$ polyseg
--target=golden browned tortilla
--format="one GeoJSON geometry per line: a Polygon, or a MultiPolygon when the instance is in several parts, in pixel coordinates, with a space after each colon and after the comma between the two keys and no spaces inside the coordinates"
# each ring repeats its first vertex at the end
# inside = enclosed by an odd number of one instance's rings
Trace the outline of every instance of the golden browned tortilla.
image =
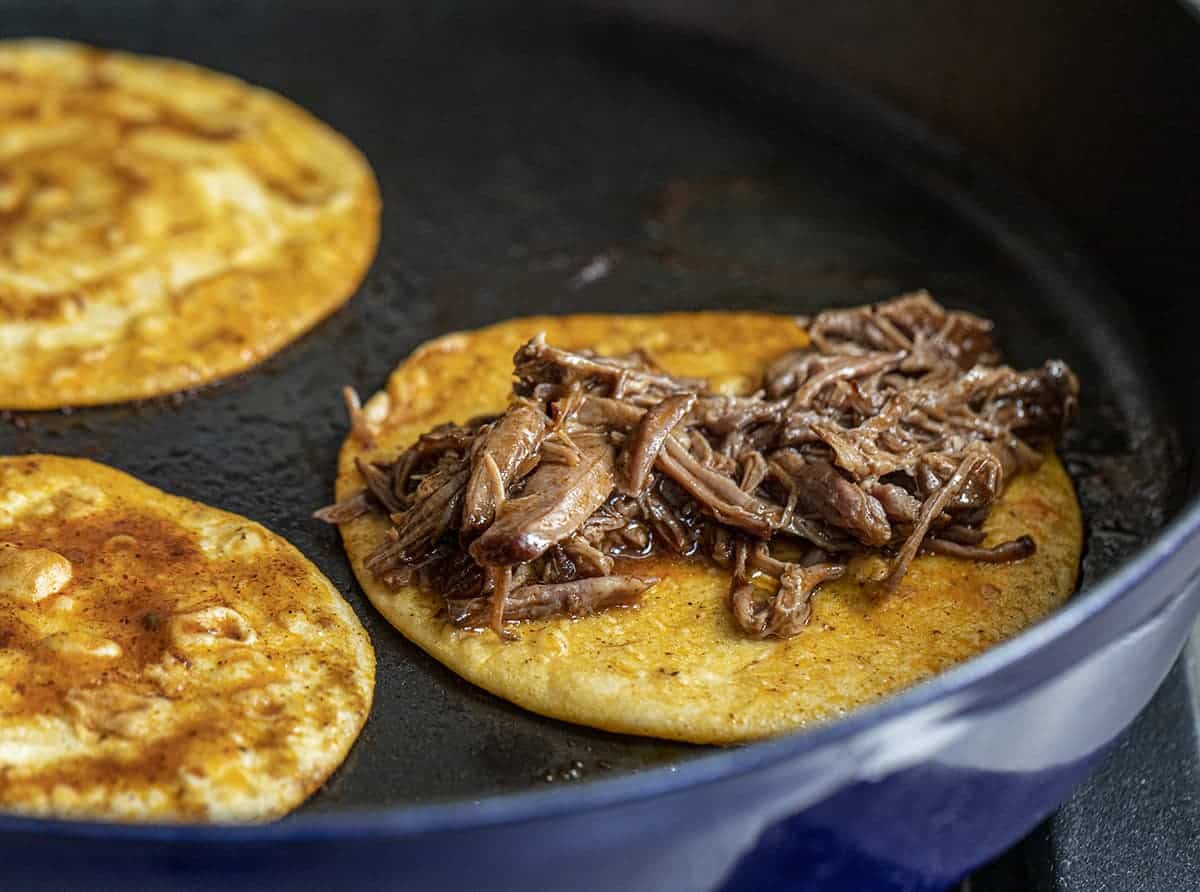
{"type": "Polygon", "coordinates": [[[277,351],[341,305],[355,290],[376,250],[380,199],[370,166],[350,142],[281,96],[193,65],[44,40],[0,41],[0,408],[31,409],[114,402],[191,388],[245,369],[277,351]]]}
{"type": "Polygon", "coordinates": [[[282,815],[310,795],[343,760],[368,715],[374,686],[374,653],[353,611],[318,569],[282,538],[244,518],[164,493],[119,471],[84,460],[35,455],[0,458],[0,811],[40,815],[143,821],[257,821],[282,815]]]}
{"type": "MultiPolygon", "coordinates": [[[[1062,603],[1074,588],[1081,549],[1081,521],[1073,487],[1058,459],[1050,453],[1038,469],[1015,478],[985,524],[987,546],[1029,533],[1038,549],[1028,560],[997,565],[926,555],[917,557],[894,595],[884,594],[871,558],[858,559],[844,578],[826,583],[814,598],[812,619],[799,635],[785,640],[751,640],[736,629],[728,606],[729,574],[700,559],[656,557],[645,572],[663,580],[644,594],[640,605],[573,620],[558,618],[522,623],[517,642],[452,627],[438,610],[441,599],[409,587],[393,591],[364,568],[363,560],[378,544],[389,524],[381,515],[367,515],[340,526],[355,572],[372,602],[403,634],[466,679],[520,706],[549,716],[613,731],[705,743],[731,743],[760,738],[828,719],[934,675],[1027,627],[1062,603]]],[[[341,500],[364,487],[354,458],[390,459],[433,425],[502,410],[511,389],[512,353],[540,330],[556,346],[618,355],[642,347],[670,373],[704,377],[729,392],[747,392],[769,360],[808,342],[802,326],[790,317],[747,313],[697,313],[650,316],[579,316],[518,319],[480,330],[444,336],[421,347],[392,374],[385,391],[369,399],[364,411],[377,446],[369,450],[351,436],[341,450],[336,496],[341,500]]]]}

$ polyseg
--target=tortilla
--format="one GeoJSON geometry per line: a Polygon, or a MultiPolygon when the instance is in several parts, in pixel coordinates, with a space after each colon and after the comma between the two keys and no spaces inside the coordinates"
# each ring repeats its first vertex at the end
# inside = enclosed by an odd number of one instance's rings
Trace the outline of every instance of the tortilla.
{"type": "Polygon", "coordinates": [[[356,289],[376,249],[381,204],[369,164],[348,141],[292,103],[273,93],[192,65],[45,40],[0,41],[0,392],[0,408],[33,409],[123,401],[192,388],[247,369],[288,344],[344,303],[356,289]]]}
{"type": "MultiPolygon", "coordinates": [[[[987,546],[1029,533],[1038,545],[1033,557],[1001,566],[927,555],[917,557],[896,593],[888,596],[875,581],[880,558],[858,558],[845,578],[824,584],[814,599],[812,619],[797,637],[784,640],[752,640],[737,631],[727,603],[729,574],[700,559],[664,558],[635,562],[648,575],[664,577],[636,606],[574,620],[556,618],[515,625],[519,641],[505,642],[492,633],[456,630],[439,611],[439,599],[408,586],[393,592],[362,566],[389,524],[373,513],[340,526],[357,577],[374,605],[404,635],[464,678],[522,707],[556,718],[612,731],[703,743],[732,743],[765,737],[826,720],[930,677],[1017,633],[1061,604],[1075,587],[1082,537],[1080,514],[1071,482],[1057,458],[1049,453],[1039,469],[1019,476],[1010,484],[985,525],[987,546]]],[[[792,318],[767,314],[699,313],[652,316],[579,316],[520,319],[435,340],[418,349],[363,408],[376,448],[366,449],[352,436],[341,450],[336,496],[344,499],[364,486],[354,459],[389,459],[431,426],[502,409],[510,391],[513,352],[539,330],[556,346],[618,355],[642,346],[670,373],[704,377],[726,392],[748,392],[768,361],[808,342],[804,329],[792,318]]]]}
{"type": "Polygon", "coordinates": [[[286,541],[252,521],[160,491],[116,470],[84,460],[35,455],[0,458],[0,810],[35,815],[132,821],[259,821],[284,814],[313,792],[343,760],[367,718],[373,694],[375,654],[354,612],[319,570],[286,541]]]}

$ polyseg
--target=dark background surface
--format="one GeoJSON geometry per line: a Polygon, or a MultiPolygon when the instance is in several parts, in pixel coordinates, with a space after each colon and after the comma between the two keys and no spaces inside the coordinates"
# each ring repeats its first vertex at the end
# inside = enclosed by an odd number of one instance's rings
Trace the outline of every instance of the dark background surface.
{"type": "MultiPolygon", "coordinates": [[[[880,298],[914,287],[996,318],[1003,345],[1018,365],[1062,354],[1085,380],[1084,417],[1067,453],[1090,522],[1086,574],[1093,580],[1144,541],[1188,492],[1192,416],[1170,409],[1178,353],[1143,348],[1195,317],[1168,296],[1185,261],[1172,252],[1182,203],[1158,208],[1160,298],[1146,314],[1136,264],[1117,263],[1118,234],[1100,235],[1080,198],[1098,201],[1097,191],[1060,183],[1066,214],[1091,244],[1090,255],[1022,194],[992,179],[974,155],[861,105],[855,97],[701,42],[668,39],[554,6],[442,3],[426,8],[368,9],[366,4],[142,2],[116,4],[6,3],[2,34],[52,34],[197,61],[282,91],[348,135],[368,154],[380,177],[385,206],[380,254],[353,304],[255,371],[195,395],[129,407],[18,416],[0,428],[0,451],[58,451],[110,462],[164,488],[260,519],[308,553],[349,597],[370,631],[379,655],[379,688],[372,718],[349,760],[305,812],[478,796],[644,768],[704,751],[573,728],[518,711],[460,681],[407,643],[368,608],[351,577],[335,533],[308,520],[308,511],[328,500],[337,447],[345,429],[338,388],[348,382],[366,394],[379,387],[394,363],[427,337],[523,313],[737,307],[803,312],[880,298]],[[612,263],[611,275],[583,287],[576,273],[601,254],[612,263]],[[1110,283],[1134,299],[1135,313],[1115,297],[1110,283]]],[[[1167,729],[1187,700],[1175,681],[1077,800],[1003,869],[1080,880],[1122,858],[1117,842],[1132,832],[1095,835],[1127,812],[1097,822],[1088,809],[1133,800],[1124,783],[1157,792],[1140,801],[1142,829],[1186,779],[1129,774],[1129,764],[1160,763],[1167,729]]],[[[1073,137],[1061,136],[1046,155],[1081,177],[1095,165],[1133,163],[1125,145],[1068,164],[1073,137]]],[[[1024,174],[1037,156],[981,152],[1024,174]]],[[[951,98],[931,119],[948,128],[961,101],[951,98]]],[[[1147,192],[1166,172],[1142,159],[1147,192]]],[[[971,143],[996,134],[968,127],[951,131],[971,143]]],[[[1054,177],[1027,177],[1044,194],[1054,177]]],[[[948,90],[927,60],[924,77],[948,90]]],[[[1109,179],[1112,203],[1127,196],[1109,179]]],[[[1152,76],[1132,66],[1129,80],[1152,76]]]]}

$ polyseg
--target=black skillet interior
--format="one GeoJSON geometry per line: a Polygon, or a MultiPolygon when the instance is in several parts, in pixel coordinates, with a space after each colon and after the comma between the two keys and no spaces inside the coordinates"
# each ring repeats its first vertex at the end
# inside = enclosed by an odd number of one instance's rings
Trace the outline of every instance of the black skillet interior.
{"type": "Polygon", "coordinates": [[[338,389],[347,382],[370,394],[410,350],[426,338],[520,314],[748,307],[802,314],[926,287],[943,301],[992,316],[1010,360],[1028,366],[1059,355],[1076,367],[1084,387],[1082,420],[1066,451],[1088,515],[1086,580],[1094,580],[1139,545],[1170,513],[1162,495],[1183,490],[1171,446],[1175,433],[1148,395],[1153,392],[1119,305],[1050,222],[1011,192],[990,186],[973,165],[918,138],[831,88],[790,79],[732,52],[692,40],[613,27],[555,4],[382,4],[118,2],[79,5],[30,0],[3,6],[3,36],[51,35],[195,61],[283,92],[346,134],[364,150],[376,169],[385,199],[379,255],[355,300],[299,342],[250,373],[192,395],[129,406],[14,416],[0,426],[0,452],[52,451],[106,461],[170,491],[248,515],[291,539],[329,575],[363,618],[379,654],[377,699],[370,721],[347,763],[299,814],[480,796],[636,771],[702,753],[699,748],[603,734],[530,715],[473,688],[418,651],[377,616],[358,591],[334,531],[308,519],[329,498],[336,453],[346,427],[338,389]]]}

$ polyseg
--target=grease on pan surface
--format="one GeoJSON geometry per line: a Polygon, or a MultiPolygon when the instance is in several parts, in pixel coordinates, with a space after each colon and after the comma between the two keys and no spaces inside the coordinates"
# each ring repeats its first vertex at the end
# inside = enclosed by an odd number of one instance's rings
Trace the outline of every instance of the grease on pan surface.
{"type": "MultiPolygon", "coordinates": [[[[927,555],[917,557],[896,593],[889,596],[868,579],[878,570],[858,558],[845,578],[826,583],[814,599],[812,620],[796,637],[785,640],[751,640],[736,629],[727,604],[729,575],[702,560],[662,557],[636,562],[637,572],[664,577],[633,609],[616,609],[577,620],[559,618],[521,623],[517,642],[452,627],[440,611],[440,599],[410,586],[393,591],[362,566],[389,526],[385,517],[370,514],[340,526],[355,573],[374,605],[406,636],[464,678],[522,707],[560,719],[620,732],[707,743],[731,743],[764,737],[830,718],[931,676],[1022,630],[1063,602],[1074,588],[1081,549],[1081,520],[1072,485],[1057,457],[1050,453],[1038,470],[1020,475],[1009,485],[985,525],[987,545],[1031,534],[1039,548],[1026,560],[1000,566],[927,555]]],[[[448,335],[422,346],[392,374],[385,393],[376,394],[364,408],[376,445],[368,450],[350,436],[341,450],[336,496],[344,499],[363,488],[355,458],[387,460],[435,424],[502,410],[510,390],[513,352],[540,330],[554,345],[614,355],[644,347],[669,373],[706,377],[718,388],[743,392],[757,380],[766,362],[808,342],[803,328],[792,318],[767,314],[697,313],[652,316],[578,316],[517,319],[477,331],[448,335]]]]}
{"type": "Polygon", "coordinates": [[[65,42],[27,40],[0,42],[0,345],[0,408],[33,409],[123,401],[195,387],[245,369],[278,351],[350,298],[370,262],[378,241],[379,195],[369,164],[348,141],[281,96],[185,63],[104,51],[65,42]]]}
{"type": "Polygon", "coordinates": [[[255,821],[279,816],[299,804],[341,763],[368,715],[374,687],[374,652],[354,612],[317,568],[281,537],[244,518],[162,492],[118,471],[80,459],[37,455],[0,458],[0,812],[140,821],[255,821]]]}

